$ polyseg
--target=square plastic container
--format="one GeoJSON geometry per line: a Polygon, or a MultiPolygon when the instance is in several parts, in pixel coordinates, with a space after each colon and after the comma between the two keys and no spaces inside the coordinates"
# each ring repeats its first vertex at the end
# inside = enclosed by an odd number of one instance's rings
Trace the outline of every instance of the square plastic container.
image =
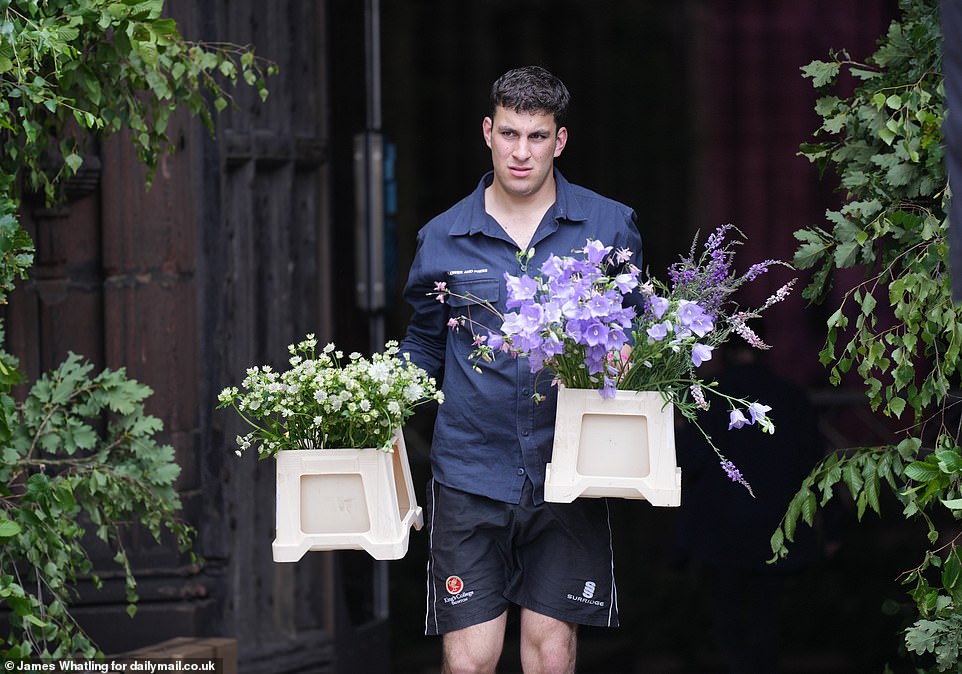
{"type": "Polygon", "coordinates": [[[423,513],[416,501],[403,434],[398,432],[393,453],[370,449],[308,449],[279,451],[276,457],[276,536],[272,548],[274,562],[297,562],[306,552],[347,549],[362,549],[378,560],[400,559],[407,553],[411,526],[419,530],[423,525],[423,513]]]}
{"type": "Polygon", "coordinates": [[[581,497],[612,497],[632,499],[646,499],[654,506],[679,506],[681,497],[681,469],[677,466],[674,437],[673,406],[665,403],[659,392],[617,391],[614,398],[603,398],[597,389],[570,389],[562,386],[559,390],[552,461],[546,465],[545,501],[566,503],[581,497]]]}

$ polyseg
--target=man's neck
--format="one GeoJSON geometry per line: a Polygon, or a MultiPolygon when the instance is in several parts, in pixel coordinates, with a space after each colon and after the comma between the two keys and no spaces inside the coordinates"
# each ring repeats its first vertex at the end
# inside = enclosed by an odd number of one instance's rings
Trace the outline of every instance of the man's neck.
{"type": "Polygon", "coordinates": [[[515,195],[507,192],[494,183],[485,189],[485,211],[494,218],[522,250],[526,250],[543,217],[556,200],[556,185],[552,177],[537,193],[529,195],[515,195]]]}

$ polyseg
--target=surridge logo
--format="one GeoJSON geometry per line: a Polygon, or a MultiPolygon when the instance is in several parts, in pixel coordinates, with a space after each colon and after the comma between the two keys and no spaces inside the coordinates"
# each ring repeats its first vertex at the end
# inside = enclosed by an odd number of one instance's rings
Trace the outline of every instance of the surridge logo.
{"type": "Polygon", "coordinates": [[[593,581],[586,581],[582,592],[582,596],[587,599],[592,599],[596,588],[596,583],[593,581]]]}
{"type": "Polygon", "coordinates": [[[580,596],[568,593],[566,599],[573,602],[600,607],[605,607],[606,603],[605,601],[594,598],[595,592],[597,588],[596,581],[585,581],[585,583],[580,596]]]}

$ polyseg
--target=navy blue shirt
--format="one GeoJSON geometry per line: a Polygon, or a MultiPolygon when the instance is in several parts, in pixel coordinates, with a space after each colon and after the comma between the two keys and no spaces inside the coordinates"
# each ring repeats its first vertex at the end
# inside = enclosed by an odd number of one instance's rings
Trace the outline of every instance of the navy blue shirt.
{"type": "MultiPolygon", "coordinates": [[[[486,173],[473,193],[426,224],[418,233],[417,249],[404,293],[414,311],[400,348],[413,362],[441,381],[446,400],[439,407],[432,441],[431,460],[433,477],[444,485],[504,502],[518,504],[525,479],[532,480],[536,503],[542,503],[546,464],[551,458],[556,400],[551,373],[531,374],[527,359],[498,353],[493,363],[480,362],[481,373],[473,371],[471,328],[450,329],[447,320],[464,315],[498,333],[502,320],[481,306],[450,297],[442,304],[432,294],[436,282],[444,281],[453,293],[485,299],[504,314],[506,296],[505,271],[516,276],[523,273],[516,255],[520,248],[485,210],[484,189],[492,183],[493,173],[486,173]],[[532,398],[536,388],[546,399],[537,405],[532,398]]],[[[528,248],[535,247],[535,255],[527,264],[528,275],[536,277],[543,262],[552,253],[562,257],[582,248],[590,237],[608,245],[633,251],[632,262],[641,268],[641,242],[633,209],[568,182],[555,170],[556,200],[539,225],[528,248]]]]}

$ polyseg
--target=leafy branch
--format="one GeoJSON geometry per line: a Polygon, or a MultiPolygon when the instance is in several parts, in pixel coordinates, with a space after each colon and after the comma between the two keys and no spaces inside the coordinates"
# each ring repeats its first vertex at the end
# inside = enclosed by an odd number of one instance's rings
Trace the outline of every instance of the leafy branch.
{"type": "MultiPolygon", "coordinates": [[[[111,549],[124,578],[129,613],[135,611],[136,583],[124,541],[126,531],[137,525],[157,539],[170,537],[180,551],[187,551],[194,532],[176,515],[181,503],[174,485],[179,471],[172,448],[155,440],[163,423],[143,411],[150,389],[117,370],[91,375],[92,366],[73,353],[59,368],[37,380],[21,403],[15,401],[11,389],[24,381],[16,356],[0,350],[0,603],[9,610],[9,633],[0,637],[0,654],[3,658],[94,656],[99,651],[68,612],[78,580],[87,579],[101,586],[84,545],[87,530],[111,549]]],[[[17,281],[25,279],[34,259],[34,244],[20,224],[20,210],[25,194],[54,206],[65,198],[65,182],[80,171],[94,139],[126,130],[139,158],[147,168],[148,185],[159,157],[172,149],[167,124],[178,109],[199,117],[212,132],[215,114],[235,103],[231,90],[242,81],[255,90],[262,101],[267,95],[265,78],[277,71],[275,64],[255,55],[253,48],[222,42],[199,42],[183,39],[174,20],[165,17],[163,0],[0,0],[0,304],[5,304],[17,281]]]]}
{"type": "Polygon", "coordinates": [[[902,3],[902,19],[892,24],[865,65],[852,60],[843,52],[831,55],[831,61],[815,61],[801,69],[820,92],[837,86],[839,74],[846,71],[858,82],[849,96],[825,94],[815,104],[822,121],[813,141],[799,149],[823,174],[831,168],[844,194],[844,205],[826,212],[827,226],[813,226],[794,233],[800,243],[794,259],[796,267],[814,270],[803,296],[815,303],[827,299],[838,269],[862,268],[864,279],[843,290],[840,304],[827,320],[826,343],[819,356],[834,386],[857,373],[872,410],[896,419],[909,412],[915,421],[897,434],[896,444],[838,450],[822,460],[802,483],[771,541],[775,561],[786,555],[799,521],[813,526],[818,509],[826,505],[840,489],[846,489],[855,503],[859,521],[868,509],[880,515],[880,489],[886,487],[902,505],[902,517],[924,521],[930,545],[944,538],[945,518],[951,519],[949,541],[925,552],[922,563],[901,576],[920,618],[905,632],[906,647],[915,654],[933,656],[932,665],[938,672],[957,666],[962,628],[962,564],[957,547],[957,522],[962,514],[962,453],[957,391],[962,383],[962,318],[949,293],[947,226],[948,194],[941,130],[945,112],[938,3],[934,0],[902,3]]]}
{"type": "Polygon", "coordinates": [[[130,613],[135,612],[136,583],[123,542],[124,530],[138,522],[159,541],[166,530],[182,550],[188,550],[193,530],[175,515],[181,503],[173,484],[179,473],[171,447],[158,444],[154,436],[163,428],[159,420],[143,413],[143,402],[150,394],[150,388],[126,378],[124,372],[107,370],[91,377],[92,366],[73,353],[57,370],[38,379],[19,408],[14,442],[4,448],[0,474],[0,537],[5,541],[0,553],[0,595],[12,610],[11,627],[18,636],[7,644],[6,656],[91,654],[96,651],[62,609],[73,599],[72,585],[85,576],[101,586],[82,541],[88,527],[96,537],[113,549],[124,574],[130,613]],[[34,593],[25,589],[32,584],[38,588],[34,593]]]}

